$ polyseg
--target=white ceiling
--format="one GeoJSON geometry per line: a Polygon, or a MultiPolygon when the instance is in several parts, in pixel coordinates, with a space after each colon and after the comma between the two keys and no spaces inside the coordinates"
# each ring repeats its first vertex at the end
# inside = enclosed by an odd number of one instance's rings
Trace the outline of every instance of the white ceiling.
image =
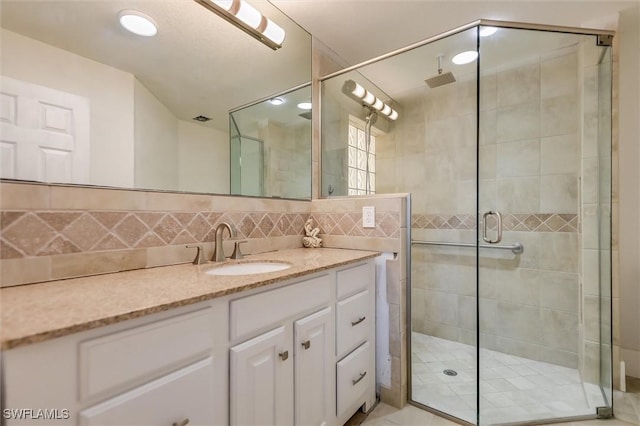
{"type": "Polygon", "coordinates": [[[279,8],[350,65],[356,64],[480,19],[485,19],[565,26],[604,29],[614,29],[618,11],[638,6],[638,0],[604,0],[596,1],[574,0],[547,1],[543,0],[464,1],[451,0],[270,0],[279,8]]]}

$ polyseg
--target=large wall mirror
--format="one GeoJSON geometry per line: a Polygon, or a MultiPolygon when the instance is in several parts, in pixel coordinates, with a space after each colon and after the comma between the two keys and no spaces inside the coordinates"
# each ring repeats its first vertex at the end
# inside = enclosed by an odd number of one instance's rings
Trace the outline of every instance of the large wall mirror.
{"type": "Polygon", "coordinates": [[[255,176],[262,192],[232,192],[236,194],[310,199],[310,158],[311,134],[310,121],[298,115],[307,112],[287,103],[276,105],[268,100],[305,90],[305,101],[310,101],[311,59],[311,36],[269,2],[250,0],[249,4],[285,30],[285,39],[280,49],[273,50],[193,0],[78,0],[62,1],[4,0],[0,3],[1,31],[0,174],[6,179],[143,189],[223,194],[231,194],[232,154],[237,129],[230,125],[230,118],[247,109],[253,111],[242,120],[244,127],[268,129],[272,146],[281,146],[286,141],[274,141],[278,131],[284,129],[283,138],[299,135],[308,146],[304,149],[287,150],[273,149],[268,164],[256,165],[255,176]],[[134,10],[150,17],[157,27],[156,36],[138,36],[127,31],[119,23],[119,14],[124,10],[134,10]],[[306,182],[307,191],[284,191],[267,176],[288,176],[291,164],[309,163],[303,174],[297,169],[295,179],[306,182]],[[279,151],[286,151],[287,159],[276,158],[279,151]],[[291,152],[306,158],[290,159],[291,152]]]}

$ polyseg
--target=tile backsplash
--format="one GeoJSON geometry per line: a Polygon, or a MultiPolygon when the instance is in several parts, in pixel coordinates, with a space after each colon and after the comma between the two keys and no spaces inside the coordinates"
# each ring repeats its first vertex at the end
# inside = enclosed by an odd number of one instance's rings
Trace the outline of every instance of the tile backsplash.
{"type": "Polygon", "coordinates": [[[238,238],[247,239],[302,235],[304,223],[308,217],[309,213],[290,213],[255,211],[251,212],[193,211],[172,212],[166,211],[140,211],[128,212],[104,210],[90,211],[41,211],[33,212],[22,210],[15,211],[2,211],[0,219],[0,228],[2,232],[0,239],[0,258],[4,259],[99,251],[154,247],[205,242],[213,242],[216,225],[226,221],[236,228],[238,238]]]}
{"type": "MultiPolygon", "coordinates": [[[[195,250],[185,248],[186,244],[202,243],[207,257],[212,255],[216,225],[228,221],[237,231],[236,238],[249,240],[242,251],[252,253],[300,247],[306,219],[313,217],[327,246],[335,247],[398,251],[402,221],[397,197],[383,198],[374,201],[378,206],[375,229],[362,228],[360,210],[353,200],[303,201],[157,192],[5,182],[0,183],[0,246],[1,286],[8,286],[189,262],[195,255],[195,250]]],[[[232,245],[225,233],[225,251],[231,252],[232,245]]]]}

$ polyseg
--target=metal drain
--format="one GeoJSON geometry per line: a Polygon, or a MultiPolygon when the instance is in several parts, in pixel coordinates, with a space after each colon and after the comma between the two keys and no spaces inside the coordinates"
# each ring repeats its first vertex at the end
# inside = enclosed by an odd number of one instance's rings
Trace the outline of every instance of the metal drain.
{"type": "Polygon", "coordinates": [[[448,376],[457,376],[458,373],[454,370],[449,369],[445,369],[444,371],[443,369],[443,373],[448,376]]]}

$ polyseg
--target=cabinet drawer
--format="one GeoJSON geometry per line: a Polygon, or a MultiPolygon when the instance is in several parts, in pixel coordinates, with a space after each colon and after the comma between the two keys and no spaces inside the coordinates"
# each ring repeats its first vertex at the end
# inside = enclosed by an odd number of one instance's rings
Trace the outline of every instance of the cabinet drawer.
{"type": "Polygon", "coordinates": [[[178,367],[186,365],[209,354],[213,347],[213,330],[212,308],[206,308],[201,310],[152,323],[79,343],[79,382],[81,399],[101,395],[111,390],[120,389],[128,385],[133,386],[156,377],[178,367]]]}
{"type": "Polygon", "coordinates": [[[369,388],[373,373],[369,370],[370,362],[370,344],[367,342],[361,346],[346,357],[337,364],[337,415],[339,417],[363,396],[369,388]]]}
{"type": "Polygon", "coordinates": [[[366,290],[337,303],[336,331],[337,335],[337,341],[336,352],[339,359],[350,350],[356,347],[367,339],[370,331],[370,302],[369,291],[366,290]]]}
{"type": "Polygon", "coordinates": [[[371,270],[369,264],[365,264],[342,270],[337,272],[337,278],[336,282],[337,290],[337,299],[350,295],[367,288],[373,278],[369,275],[371,270]]]}
{"type": "Polygon", "coordinates": [[[309,280],[289,285],[284,287],[231,301],[230,306],[230,336],[231,340],[249,336],[257,331],[278,323],[297,314],[314,308],[329,305],[331,296],[331,279],[328,274],[309,280]]]}
{"type": "Polygon", "coordinates": [[[214,411],[212,402],[214,398],[213,361],[210,357],[201,361],[111,399],[80,412],[80,424],[85,426],[102,425],[170,425],[175,423],[179,424],[189,418],[188,425],[209,425],[214,424],[214,411]]]}

